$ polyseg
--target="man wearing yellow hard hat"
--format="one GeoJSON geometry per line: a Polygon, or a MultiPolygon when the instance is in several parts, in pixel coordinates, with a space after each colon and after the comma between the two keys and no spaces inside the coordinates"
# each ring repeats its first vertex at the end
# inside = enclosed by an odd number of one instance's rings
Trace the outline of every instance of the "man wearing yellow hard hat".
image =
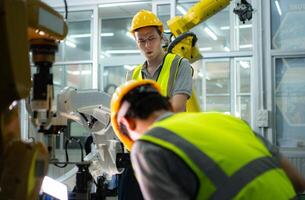
{"type": "Polygon", "coordinates": [[[154,80],[160,84],[162,93],[165,96],[171,97],[170,98],[173,108],[175,112],[185,111],[187,99],[192,95],[192,69],[188,60],[174,54],[164,52],[162,47],[163,33],[163,25],[159,18],[153,13],[147,10],[140,10],[134,17],[131,24],[130,32],[134,36],[137,46],[146,59],[145,63],[137,66],[132,72],[127,75],[127,79],[131,80],[131,79],[135,80],[150,79],[154,80]]]}
{"type": "MultiPolygon", "coordinates": [[[[159,18],[153,13],[147,10],[140,10],[133,18],[131,23],[130,32],[134,37],[137,46],[146,59],[145,63],[139,65],[132,71],[127,74],[127,80],[140,80],[149,79],[157,81],[161,88],[162,94],[169,97],[174,111],[177,112],[186,111],[186,104],[192,93],[192,69],[188,60],[174,54],[165,52],[162,47],[162,43],[164,39],[163,32],[163,25],[159,18]]],[[[126,168],[121,177],[119,191],[119,200],[127,200],[131,199],[133,200],[142,199],[141,193],[133,174],[132,169],[126,168]]]]}
{"type": "Polygon", "coordinates": [[[140,81],[129,81],[116,90],[111,101],[111,122],[117,136],[131,152],[131,162],[145,200],[166,199],[242,199],[255,200],[259,199],[282,200],[293,199],[297,192],[303,192],[305,188],[305,181],[291,164],[279,153],[278,149],[254,133],[244,121],[238,118],[220,113],[192,113],[182,112],[174,114],[168,98],[161,95],[161,87],[155,82],[151,80],[144,80],[140,81]]]}

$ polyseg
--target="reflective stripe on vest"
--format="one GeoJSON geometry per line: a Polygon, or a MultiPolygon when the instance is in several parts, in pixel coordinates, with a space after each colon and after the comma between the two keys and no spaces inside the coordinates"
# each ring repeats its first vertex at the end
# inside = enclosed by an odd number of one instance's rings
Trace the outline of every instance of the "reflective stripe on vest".
{"type": "MultiPolygon", "coordinates": [[[[168,129],[167,127],[178,126],[187,126],[196,123],[196,117],[192,120],[189,118],[183,125],[179,119],[177,123],[178,116],[174,119],[165,119],[168,123],[165,122],[158,127],[159,122],[157,122],[151,130],[139,139],[154,143],[170,150],[180,157],[192,170],[197,176],[200,181],[200,187],[198,191],[198,199],[231,199],[237,196],[242,189],[256,178],[267,172],[274,170],[279,170],[279,164],[270,154],[259,151],[251,161],[251,159],[245,163],[241,162],[241,166],[236,170],[229,172],[225,172],[221,166],[213,158],[204,151],[205,147],[198,148],[198,144],[201,144],[199,140],[205,140],[213,144],[213,140],[209,141],[210,135],[211,134],[219,134],[219,140],[221,140],[221,134],[216,132],[212,133],[209,133],[205,136],[200,135],[200,131],[195,131],[195,136],[192,133],[193,128],[189,126],[187,134],[178,134],[168,129]],[[210,187],[205,183],[204,185],[202,180],[206,177],[213,186],[214,187],[210,187]],[[193,136],[193,140],[186,139],[193,136]],[[209,191],[205,188],[210,188],[209,191]]],[[[280,181],[278,183],[292,188],[287,190],[287,197],[290,197],[294,195],[293,189],[287,177],[287,184],[286,179],[276,174],[273,181],[280,181]]],[[[261,145],[263,145],[258,140],[253,142],[252,146],[261,145]]],[[[219,122],[229,122],[231,117],[222,117],[224,121],[219,122]]],[[[242,147],[242,145],[231,146],[232,149],[242,147]]],[[[230,124],[233,125],[238,125],[238,120],[230,124]]],[[[228,128],[226,124],[220,124],[227,128],[228,128]]],[[[241,134],[246,134],[242,130],[241,126],[241,134]]],[[[245,142],[241,136],[241,143],[245,142]]],[[[231,163],[232,166],[240,163],[231,163]]],[[[256,150],[261,148],[261,146],[257,146],[256,150]]],[[[243,125],[241,120],[239,125],[243,125]]],[[[205,120],[201,124],[205,125],[205,120]]],[[[206,151],[209,152],[209,146],[206,151]]],[[[219,146],[219,150],[223,147],[219,146]]],[[[183,116],[183,113],[178,115],[183,116]]],[[[213,120],[217,119],[214,116],[213,120]]]]}
{"type": "MultiPolygon", "coordinates": [[[[174,83],[177,76],[179,65],[182,59],[182,58],[177,55],[169,53],[165,56],[165,58],[161,67],[161,70],[156,81],[161,87],[161,91],[162,95],[171,97],[173,95],[171,94],[174,83]]],[[[143,79],[141,71],[143,65],[138,65],[133,71],[132,75],[132,79],[135,80],[141,80],[143,79]]]]}

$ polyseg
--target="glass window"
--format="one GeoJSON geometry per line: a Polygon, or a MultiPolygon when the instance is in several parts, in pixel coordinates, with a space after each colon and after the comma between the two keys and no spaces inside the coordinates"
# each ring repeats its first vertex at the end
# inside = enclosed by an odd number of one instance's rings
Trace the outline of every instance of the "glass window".
{"type": "Polygon", "coordinates": [[[221,61],[209,61],[205,62],[205,67],[206,73],[205,71],[206,77],[206,92],[208,95],[217,94],[229,94],[230,88],[230,65],[229,60],[225,60],[221,61]]]}
{"type": "Polygon", "coordinates": [[[88,60],[92,60],[92,53],[91,42],[92,36],[91,29],[92,17],[93,11],[76,11],[74,12],[69,12],[68,19],[68,34],[65,40],[59,45],[59,49],[56,55],[56,61],[71,61],[88,60]]]}
{"type": "Polygon", "coordinates": [[[236,104],[235,116],[239,117],[245,120],[250,124],[251,114],[251,85],[251,63],[249,59],[244,59],[246,60],[240,60],[236,62],[236,87],[237,85],[236,92],[236,104]]]}
{"type": "Polygon", "coordinates": [[[63,86],[65,85],[64,74],[64,67],[62,66],[55,65],[50,69],[52,69],[53,77],[53,84],[59,86],[63,86]]]}
{"type": "Polygon", "coordinates": [[[117,87],[123,83],[124,83],[126,79],[127,67],[128,66],[122,67],[124,66],[106,66],[105,65],[103,74],[104,86],[104,91],[109,94],[113,94],[116,88],[117,87]]]}
{"type": "Polygon", "coordinates": [[[206,103],[206,111],[211,111],[227,113],[231,113],[230,110],[230,97],[228,96],[207,96],[206,103]]]}
{"type": "Polygon", "coordinates": [[[99,58],[100,62],[99,68],[101,72],[99,88],[110,94],[112,94],[117,86],[125,82],[126,73],[131,70],[137,65],[144,62],[144,58],[141,54],[132,35],[129,32],[133,16],[142,9],[152,10],[152,4],[149,2],[133,2],[128,5],[127,1],[125,5],[115,6],[101,4],[99,10],[99,14],[101,18],[101,38],[100,36],[101,46],[99,58]]]}
{"type": "Polygon", "coordinates": [[[204,62],[204,67],[202,72],[199,72],[199,76],[202,75],[205,79],[203,88],[206,90],[201,92],[206,96],[206,102],[204,102],[204,97],[203,100],[205,111],[209,111],[230,112],[230,86],[230,64],[229,59],[224,59],[220,60],[208,60],[204,62]]]}
{"type": "Polygon", "coordinates": [[[304,64],[305,62],[305,58],[277,58],[275,61],[275,89],[274,102],[275,108],[276,130],[277,140],[278,144],[282,147],[305,147],[305,137],[304,133],[305,123],[305,68],[304,64]]]}
{"type": "Polygon", "coordinates": [[[194,62],[195,73],[194,75],[195,79],[194,84],[202,105],[203,111],[214,111],[232,114],[245,120],[251,124],[251,65],[251,58],[234,58],[230,59],[207,59],[200,61],[194,62]],[[199,83],[201,86],[197,87],[199,83]],[[234,63],[234,66],[230,66],[234,63]]]}
{"type": "Polygon", "coordinates": [[[56,105],[57,101],[57,94],[65,87],[66,83],[65,78],[64,67],[62,66],[57,65],[53,65],[52,69],[53,77],[54,96],[54,106],[56,105]]]}
{"type": "MultiPolygon", "coordinates": [[[[239,20],[238,15],[235,15],[234,13],[235,19],[236,22],[237,20],[237,25],[235,28],[236,34],[238,39],[238,43],[237,50],[242,51],[251,51],[252,49],[252,20],[243,22],[239,20]]],[[[253,5],[252,0],[248,0],[246,1],[252,5],[253,5]]],[[[240,1],[236,1],[235,4],[235,6],[237,2],[241,2],[240,1]]],[[[252,18],[254,14],[252,11],[252,18]]]]}
{"type": "Polygon", "coordinates": [[[251,51],[252,49],[252,21],[246,21],[243,25],[243,22],[239,21],[239,24],[237,28],[239,37],[239,48],[238,46],[239,51],[251,51]]]}
{"type": "Polygon", "coordinates": [[[157,7],[157,14],[159,18],[162,22],[164,27],[164,31],[169,31],[169,29],[167,25],[167,22],[170,18],[170,4],[158,4],[157,7]]]}
{"type": "Polygon", "coordinates": [[[65,66],[66,70],[66,74],[65,74],[67,82],[66,85],[79,89],[91,89],[92,87],[92,65],[90,64],[70,64],[65,66]]]}
{"type": "Polygon", "coordinates": [[[112,7],[110,6],[104,7],[100,7],[99,12],[101,16],[101,46],[100,59],[119,56],[119,57],[131,55],[140,55],[140,51],[138,50],[135,42],[133,36],[129,32],[130,27],[132,19],[135,14],[142,9],[151,10],[151,3],[147,3],[139,2],[139,4],[124,5],[112,7]]]}
{"type": "Polygon", "coordinates": [[[237,67],[236,71],[237,75],[237,92],[238,94],[242,94],[244,93],[249,94],[250,92],[250,84],[251,68],[251,64],[250,60],[239,60],[237,63],[237,67]]]}
{"type": "Polygon", "coordinates": [[[271,0],[271,21],[272,25],[271,29],[272,33],[272,41],[271,39],[273,49],[299,50],[304,50],[305,46],[300,44],[305,44],[305,23],[302,22],[305,17],[305,4],[304,0],[271,0]]]}

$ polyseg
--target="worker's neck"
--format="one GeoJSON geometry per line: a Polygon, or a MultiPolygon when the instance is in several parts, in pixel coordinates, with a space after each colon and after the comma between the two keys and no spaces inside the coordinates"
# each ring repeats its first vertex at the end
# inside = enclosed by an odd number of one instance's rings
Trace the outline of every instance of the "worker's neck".
{"type": "Polygon", "coordinates": [[[163,61],[163,59],[165,55],[164,51],[161,51],[161,52],[158,56],[151,60],[147,60],[147,68],[150,70],[148,71],[153,70],[157,69],[157,68],[163,61]]]}
{"type": "Polygon", "coordinates": [[[158,118],[162,116],[164,114],[170,111],[164,110],[159,110],[161,111],[156,111],[152,113],[149,117],[145,119],[141,119],[137,118],[135,120],[136,124],[136,128],[135,132],[138,134],[132,135],[132,139],[135,140],[142,134],[146,132],[154,123],[154,122],[158,120],[158,118]]]}
{"type": "Polygon", "coordinates": [[[158,110],[160,111],[156,111],[151,114],[150,115],[149,117],[145,119],[141,119],[137,118],[138,122],[139,122],[138,125],[140,127],[142,127],[140,128],[144,130],[144,131],[141,132],[145,132],[156,120],[164,114],[170,111],[164,110],[158,110]]]}
{"type": "Polygon", "coordinates": [[[159,118],[166,113],[171,112],[167,110],[158,110],[160,111],[156,111],[151,114],[149,118],[152,122],[154,122],[159,118]]]}

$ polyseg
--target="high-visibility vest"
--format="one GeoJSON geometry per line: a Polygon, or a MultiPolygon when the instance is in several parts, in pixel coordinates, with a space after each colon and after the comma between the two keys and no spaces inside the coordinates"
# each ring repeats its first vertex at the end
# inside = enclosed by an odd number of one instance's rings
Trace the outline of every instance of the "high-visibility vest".
{"type": "Polygon", "coordinates": [[[181,158],[197,177],[199,182],[199,186],[197,194],[197,199],[212,199],[216,200],[235,199],[246,199],[248,200],[269,199],[285,200],[290,199],[296,195],[293,187],[289,179],[283,170],[279,166],[278,159],[274,157],[246,123],[235,117],[218,113],[178,113],[155,123],[148,132],[141,136],[140,139],[146,141],[156,144],[174,153],[181,158]]]}
{"type": "MultiPolygon", "coordinates": [[[[168,53],[165,57],[165,58],[161,67],[161,70],[157,79],[156,82],[160,85],[161,89],[161,93],[163,96],[167,96],[171,97],[172,96],[171,91],[172,88],[174,83],[177,76],[178,68],[180,63],[182,59],[183,58],[179,56],[174,54],[168,53]]],[[[135,80],[141,80],[143,79],[142,72],[141,74],[142,65],[138,65],[134,70],[132,74],[132,79],[135,80]]]]}
{"type": "MultiPolygon", "coordinates": [[[[161,94],[164,96],[172,97],[172,96],[171,92],[174,84],[177,77],[179,66],[182,59],[183,58],[175,54],[168,53],[165,57],[161,70],[157,79],[156,82],[160,85],[161,89],[161,94]]],[[[200,107],[195,94],[194,90],[193,88],[191,97],[189,98],[187,102],[186,109],[188,112],[195,112],[200,111],[200,107]]],[[[132,75],[132,79],[135,80],[142,80],[143,78],[141,71],[143,65],[139,65],[133,70],[132,75]]]]}

